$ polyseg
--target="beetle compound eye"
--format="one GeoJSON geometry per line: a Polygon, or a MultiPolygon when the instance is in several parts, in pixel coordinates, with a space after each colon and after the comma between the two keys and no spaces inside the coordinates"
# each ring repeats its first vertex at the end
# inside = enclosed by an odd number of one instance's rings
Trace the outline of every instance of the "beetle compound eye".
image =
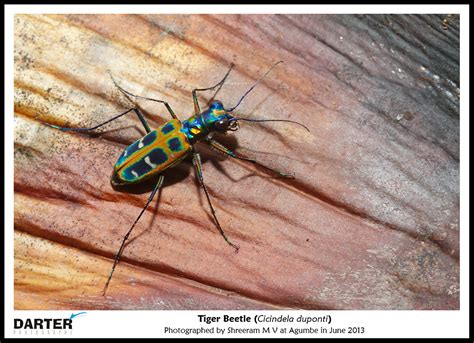
{"type": "Polygon", "coordinates": [[[224,120],[220,120],[216,122],[215,125],[216,130],[220,131],[224,131],[227,130],[228,126],[228,122],[224,120]]]}
{"type": "Polygon", "coordinates": [[[231,121],[229,125],[229,128],[228,129],[232,131],[235,131],[239,129],[239,123],[236,121],[231,121]]]}

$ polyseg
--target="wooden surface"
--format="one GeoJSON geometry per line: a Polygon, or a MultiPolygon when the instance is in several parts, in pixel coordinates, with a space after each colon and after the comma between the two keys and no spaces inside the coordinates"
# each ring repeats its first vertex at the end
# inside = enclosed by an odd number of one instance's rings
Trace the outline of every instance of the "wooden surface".
{"type": "MultiPolygon", "coordinates": [[[[459,18],[442,16],[196,15],[17,15],[15,21],[15,309],[459,309],[459,40],[459,18]],[[230,239],[240,246],[238,254],[219,236],[189,160],[165,173],[165,185],[158,202],[154,202],[136,227],[105,297],[101,293],[121,240],[149,196],[150,184],[123,192],[112,189],[109,178],[121,150],[144,133],[136,116],[126,116],[112,123],[95,136],[58,132],[39,123],[34,117],[58,125],[93,126],[132,106],[112,84],[108,71],[132,93],[167,100],[183,121],[193,113],[191,89],[216,84],[234,61],[236,67],[217,97],[230,107],[250,84],[278,60],[285,60],[245,100],[236,112],[248,118],[288,118],[307,124],[311,134],[294,125],[242,123],[240,130],[218,140],[271,166],[297,175],[295,180],[278,180],[253,166],[216,155],[202,146],[204,176],[221,222],[230,239]]],[[[160,104],[138,101],[153,128],[170,119],[160,104]]],[[[212,94],[205,93],[200,99],[203,105],[212,94]]]]}

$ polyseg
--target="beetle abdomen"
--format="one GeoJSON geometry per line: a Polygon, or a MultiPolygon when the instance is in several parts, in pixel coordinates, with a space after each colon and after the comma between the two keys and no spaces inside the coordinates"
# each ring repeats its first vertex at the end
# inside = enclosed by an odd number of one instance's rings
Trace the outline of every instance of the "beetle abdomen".
{"type": "Polygon", "coordinates": [[[181,121],[174,119],[146,135],[133,143],[125,149],[119,158],[115,166],[111,181],[114,185],[137,183],[145,180],[159,173],[176,164],[183,159],[191,151],[191,147],[187,140],[185,134],[181,132],[181,121]]]}

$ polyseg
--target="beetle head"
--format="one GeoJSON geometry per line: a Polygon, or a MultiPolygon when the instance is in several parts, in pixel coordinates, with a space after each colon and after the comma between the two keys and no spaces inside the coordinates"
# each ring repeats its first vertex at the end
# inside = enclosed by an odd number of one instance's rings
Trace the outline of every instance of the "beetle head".
{"type": "Polygon", "coordinates": [[[229,113],[225,110],[223,104],[218,100],[214,100],[211,104],[209,108],[209,116],[205,120],[209,128],[213,131],[224,133],[228,131],[236,131],[239,127],[239,125],[236,118],[229,113]]]}

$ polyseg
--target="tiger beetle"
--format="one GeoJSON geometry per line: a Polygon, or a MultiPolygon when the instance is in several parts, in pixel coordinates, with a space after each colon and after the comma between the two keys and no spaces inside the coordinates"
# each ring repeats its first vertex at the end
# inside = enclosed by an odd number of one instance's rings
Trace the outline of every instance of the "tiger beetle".
{"type": "Polygon", "coordinates": [[[236,105],[230,108],[225,108],[222,102],[213,99],[207,110],[201,112],[196,93],[221,88],[235,64],[232,64],[222,80],[212,87],[193,89],[192,94],[194,105],[194,115],[184,121],[180,121],[168,103],[164,101],[141,96],[135,95],[120,87],[112,77],[114,84],[124,95],[139,99],[143,99],[160,103],[165,106],[172,119],[156,129],[152,131],[143,114],[137,106],[117,115],[106,121],[95,126],[87,128],[75,128],[63,127],[43,122],[47,126],[64,131],[88,132],[92,131],[125,115],[134,112],[138,117],[145,129],[146,135],[131,144],[123,151],[115,165],[111,179],[111,185],[118,186],[136,184],[154,177],[159,177],[145,205],[132,225],[122,240],[120,247],[115,256],[114,262],[103,290],[104,296],[124,250],[125,244],[135,226],[154,197],[163,185],[164,177],[162,172],[178,164],[186,157],[191,154],[199,183],[203,189],[217,228],[226,242],[237,251],[239,247],[228,239],[218,220],[203,178],[200,154],[194,149],[194,145],[200,141],[205,143],[218,152],[236,159],[250,162],[278,175],[284,178],[294,178],[294,176],[276,170],[260,163],[254,159],[236,153],[230,150],[213,138],[214,132],[225,133],[239,129],[239,121],[256,122],[285,122],[297,124],[310,131],[305,125],[291,120],[279,119],[253,119],[236,117],[231,114],[262,79],[276,66],[284,61],[278,61],[264,74],[241,96],[236,105]]]}

